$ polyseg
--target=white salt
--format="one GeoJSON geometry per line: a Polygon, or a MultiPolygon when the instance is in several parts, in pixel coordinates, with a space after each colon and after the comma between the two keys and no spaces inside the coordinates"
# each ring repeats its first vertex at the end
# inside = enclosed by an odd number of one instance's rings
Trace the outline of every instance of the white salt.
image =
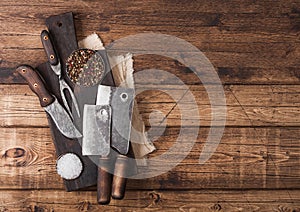
{"type": "Polygon", "coordinates": [[[59,157],[56,164],[57,172],[61,177],[67,180],[71,180],[75,179],[80,176],[81,173],[83,168],[82,163],[79,157],[73,153],[67,153],[59,157]]]}

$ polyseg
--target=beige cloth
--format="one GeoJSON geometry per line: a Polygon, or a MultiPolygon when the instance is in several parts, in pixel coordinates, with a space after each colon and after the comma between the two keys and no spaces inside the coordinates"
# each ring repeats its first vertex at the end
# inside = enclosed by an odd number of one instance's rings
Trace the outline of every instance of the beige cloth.
{"type": "MultiPolygon", "coordinates": [[[[138,166],[143,166],[147,165],[145,158],[147,155],[155,150],[155,147],[152,142],[148,140],[147,134],[145,130],[145,126],[137,106],[137,105],[135,100],[133,111],[132,121],[131,140],[132,147],[136,158],[145,160],[138,160],[138,166]]],[[[129,52],[125,55],[121,55],[109,57],[109,61],[111,66],[114,79],[116,86],[123,87],[134,88],[134,84],[133,71],[134,73],[132,56],[129,52]]],[[[86,48],[96,50],[103,50],[105,49],[102,42],[99,37],[96,33],[95,33],[78,42],[79,48],[86,48]]]]}

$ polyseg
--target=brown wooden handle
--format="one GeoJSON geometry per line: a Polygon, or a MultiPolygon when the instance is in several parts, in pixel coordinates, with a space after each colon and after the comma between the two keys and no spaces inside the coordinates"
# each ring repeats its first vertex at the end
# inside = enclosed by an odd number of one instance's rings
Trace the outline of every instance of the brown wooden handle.
{"type": "Polygon", "coordinates": [[[98,168],[97,187],[97,200],[99,204],[107,204],[110,202],[111,192],[112,175],[110,174],[108,170],[110,170],[110,159],[108,158],[109,157],[99,158],[100,162],[98,168]]]}
{"type": "Polygon", "coordinates": [[[26,65],[22,65],[17,68],[16,71],[27,81],[30,88],[38,97],[41,105],[43,107],[45,107],[49,105],[54,102],[55,98],[47,91],[42,80],[36,71],[30,66],[26,65]]]}
{"type": "Polygon", "coordinates": [[[118,155],[118,156],[115,163],[114,175],[112,185],[112,198],[117,199],[123,199],[125,195],[125,191],[126,187],[127,179],[125,176],[129,164],[128,157],[123,155],[118,155]]]}
{"type": "Polygon", "coordinates": [[[58,58],[57,54],[55,52],[54,46],[49,33],[47,30],[43,30],[41,33],[41,40],[46,54],[49,62],[52,65],[57,65],[59,61],[58,58]]]}

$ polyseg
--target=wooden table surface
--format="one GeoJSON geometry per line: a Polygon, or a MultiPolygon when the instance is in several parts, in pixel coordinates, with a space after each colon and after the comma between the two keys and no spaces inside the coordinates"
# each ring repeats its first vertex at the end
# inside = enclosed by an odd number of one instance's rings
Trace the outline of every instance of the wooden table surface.
{"type": "MultiPolygon", "coordinates": [[[[140,211],[144,210],[167,211],[300,211],[300,41],[300,2],[296,0],[233,1],[212,0],[196,1],[103,1],[21,0],[15,1],[1,0],[0,5],[0,90],[0,211],[95,211],[99,210],[126,211],[140,211]],[[134,64],[136,71],[152,68],[162,69],[177,76],[188,86],[195,97],[198,107],[186,103],[186,108],[192,120],[195,109],[199,109],[201,125],[197,141],[187,158],[169,172],[153,178],[141,180],[129,180],[125,199],[121,201],[113,200],[109,206],[99,206],[96,202],[96,190],[65,193],[62,179],[55,173],[55,152],[45,114],[39,105],[38,100],[25,83],[14,71],[17,65],[25,63],[34,66],[46,61],[39,35],[45,27],[44,21],[48,16],[74,11],[78,41],[93,32],[98,32],[106,45],[119,38],[144,32],[164,33],[184,39],[201,50],[213,64],[224,86],[227,106],[227,121],[223,137],[216,151],[207,163],[203,165],[198,164],[199,156],[208,134],[211,119],[210,106],[206,91],[196,76],[186,67],[174,60],[156,55],[147,55],[137,56],[134,64]]],[[[137,97],[139,108],[148,127],[150,126],[149,115],[153,110],[160,110],[166,118],[167,127],[162,136],[155,141],[157,149],[153,156],[163,153],[175,142],[180,130],[180,111],[176,101],[162,92],[148,90],[137,97]]],[[[158,86],[173,87],[174,82],[157,78],[158,86]]],[[[152,127],[159,125],[159,121],[152,123],[152,127]]],[[[197,126],[187,126],[192,129],[197,126]]]]}

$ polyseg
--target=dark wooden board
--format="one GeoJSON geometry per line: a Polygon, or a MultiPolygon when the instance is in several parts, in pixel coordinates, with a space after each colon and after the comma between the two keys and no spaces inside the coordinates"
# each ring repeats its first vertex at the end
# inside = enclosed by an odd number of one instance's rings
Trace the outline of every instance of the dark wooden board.
{"type": "MultiPolygon", "coordinates": [[[[95,104],[95,102],[97,91],[97,86],[91,87],[85,87],[75,86],[72,82],[66,75],[66,59],[74,50],[78,49],[76,35],[73,18],[73,14],[70,12],[68,13],[52,16],[46,19],[46,24],[47,26],[57,52],[59,56],[62,69],[62,76],[65,80],[73,89],[79,105],[81,117],[77,117],[73,112],[74,122],[78,129],[82,132],[82,113],[84,104],[95,104]]],[[[80,177],[74,180],[64,180],[65,186],[67,191],[71,191],[80,189],[95,185],[97,184],[97,166],[86,156],[82,156],[81,143],[82,145],[82,139],[69,139],[63,136],[59,131],[51,118],[47,114],[48,121],[55,146],[57,156],[70,152],[75,153],[80,157],[84,167],[80,177]]],[[[38,66],[39,72],[47,83],[51,92],[57,97],[59,102],[63,105],[63,102],[60,93],[58,78],[51,69],[49,63],[44,63],[38,66]]],[[[108,61],[108,59],[105,51],[98,51],[104,60],[106,69],[105,71],[106,75],[100,84],[113,86],[114,82],[108,61]]],[[[65,95],[70,106],[72,104],[71,99],[69,95],[65,95]]]]}
{"type": "MultiPolygon", "coordinates": [[[[82,156],[80,142],[76,139],[71,139],[67,138],[60,133],[52,119],[47,115],[48,121],[51,131],[52,138],[55,145],[56,152],[57,156],[64,154],[69,152],[74,153],[79,156],[83,164],[83,170],[81,174],[78,179],[72,180],[64,180],[65,187],[67,191],[72,191],[91,186],[96,185],[97,175],[97,167],[88,157],[82,156]]],[[[46,24],[53,40],[56,50],[60,57],[61,65],[63,70],[65,70],[65,62],[67,58],[74,50],[78,49],[76,36],[72,13],[61,14],[63,15],[52,16],[46,19],[46,24]]],[[[47,83],[49,91],[56,96],[59,102],[63,105],[62,98],[61,100],[58,78],[52,70],[49,63],[45,63],[38,66],[39,72],[47,83]]],[[[65,72],[62,71],[62,75],[67,82],[70,86],[72,85],[71,81],[65,76],[65,72]]],[[[68,102],[70,102],[70,97],[66,95],[68,102]]]]}

